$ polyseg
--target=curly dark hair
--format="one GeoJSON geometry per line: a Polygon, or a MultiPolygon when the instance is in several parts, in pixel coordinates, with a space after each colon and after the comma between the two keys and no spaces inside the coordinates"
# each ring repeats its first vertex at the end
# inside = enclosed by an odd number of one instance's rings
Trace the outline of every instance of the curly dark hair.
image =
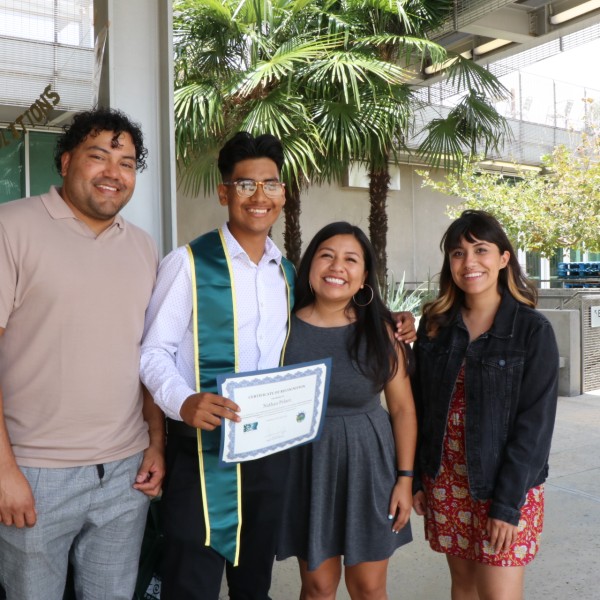
{"type": "Polygon", "coordinates": [[[146,167],[146,159],[148,152],[144,145],[143,136],[140,125],[131,121],[128,116],[118,109],[98,108],[88,111],[81,112],[75,115],[71,124],[64,126],[64,133],[58,138],[54,154],[55,167],[60,175],[61,171],[61,158],[64,153],[72,150],[80,144],[90,135],[95,136],[104,131],[114,132],[112,146],[117,148],[119,136],[123,133],[127,133],[131,135],[136,152],[136,170],[143,171],[146,167]]]}

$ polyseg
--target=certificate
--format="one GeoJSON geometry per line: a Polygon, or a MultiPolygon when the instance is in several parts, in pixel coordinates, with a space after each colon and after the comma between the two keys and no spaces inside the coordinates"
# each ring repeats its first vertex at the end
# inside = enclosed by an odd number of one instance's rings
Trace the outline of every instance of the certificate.
{"type": "Polygon", "coordinates": [[[256,459],[317,439],[320,434],[327,402],[332,359],[328,358],[324,360],[297,364],[275,369],[253,372],[224,374],[217,377],[219,393],[235,402],[240,408],[241,423],[225,419],[221,429],[221,464],[234,463],[256,459]]]}

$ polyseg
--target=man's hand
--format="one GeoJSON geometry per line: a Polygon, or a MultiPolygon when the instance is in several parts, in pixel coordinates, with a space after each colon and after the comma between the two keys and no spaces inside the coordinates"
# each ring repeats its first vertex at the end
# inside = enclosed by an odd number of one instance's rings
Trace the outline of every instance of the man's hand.
{"type": "Polygon", "coordinates": [[[138,490],[151,497],[155,497],[160,494],[165,473],[164,447],[160,444],[151,445],[144,451],[143,460],[135,480],[133,487],[138,490]]]}
{"type": "Polygon", "coordinates": [[[3,464],[0,468],[0,522],[6,526],[10,526],[14,525],[18,528],[26,527],[32,527],[36,524],[37,517],[35,509],[35,501],[29,483],[17,465],[8,465],[3,464]]]}
{"type": "MultiPolygon", "coordinates": [[[[2,392],[0,388],[0,523],[9,526],[13,525],[19,528],[26,526],[33,527],[37,519],[35,508],[35,500],[29,483],[18,466],[15,459],[4,419],[4,402],[2,392]]],[[[0,327],[0,337],[6,329],[0,327]]]]}
{"type": "Polygon", "coordinates": [[[221,425],[221,418],[225,418],[237,422],[241,421],[240,417],[236,414],[240,410],[239,406],[227,398],[214,394],[206,392],[201,392],[189,396],[184,402],[180,410],[180,414],[184,422],[192,427],[210,431],[221,425]]]}
{"type": "Polygon", "coordinates": [[[154,402],[148,390],[142,385],[143,399],[143,417],[148,426],[149,444],[143,455],[143,460],[137,475],[133,487],[151,497],[155,497],[161,493],[161,488],[165,473],[165,460],[164,456],[165,444],[165,428],[164,415],[160,409],[154,402]]]}
{"type": "Polygon", "coordinates": [[[395,338],[399,341],[406,343],[413,343],[416,339],[415,316],[409,311],[405,311],[401,312],[395,312],[391,314],[396,324],[395,338]]]}

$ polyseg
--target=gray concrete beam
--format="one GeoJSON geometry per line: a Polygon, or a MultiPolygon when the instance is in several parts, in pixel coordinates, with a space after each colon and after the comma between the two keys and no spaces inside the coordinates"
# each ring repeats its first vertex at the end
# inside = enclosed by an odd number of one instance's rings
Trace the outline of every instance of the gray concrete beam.
{"type": "Polygon", "coordinates": [[[528,12],[510,7],[506,7],[490,13],[484,17],[460,27],[459,31],[494,39],[496,38],[509,40],[514,42],[525,43],[530,42],[533,36],[530,30],[530,21],[528,12]]]}

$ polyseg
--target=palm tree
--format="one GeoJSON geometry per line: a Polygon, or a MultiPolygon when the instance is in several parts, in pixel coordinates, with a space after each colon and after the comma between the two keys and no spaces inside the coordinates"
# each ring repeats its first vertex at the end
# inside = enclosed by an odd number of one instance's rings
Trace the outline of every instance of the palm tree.
{"type": "Polygon", "coordinates": [[[236,131],[245,130],[255,134],[269,132],[282,139],[285,150],[285,163],[282,176],[287,185],[285,245],[286,253],[291,260],[298,262],[300,254],[299,200],[301,187],[307,182],[306,176],[317,168],[317,157],[322,147],[319,135],[301,98],[297,95],[293,74],[303,64],[321,57],[335,46],[336,42],[325,37],[315,39],[305,33],[305,21],[310,15],[299,10],[301,2],[283,0],[262,2],[258,0],[184,0],[176,3],[174,16],[176,60],[175,88],[176,149],[181,178],[184,188],[196,194],[201,190],[210,194],[218,182],[216,159],[219,148],[236,131]]]}
{"type": "MultiPolygon", "coordinates": [[[[287,257],[297,263],[300,257],[301,239],[299,222],[301,190],[319,170],[324,160],[326,149],[315,117],[315,105],[322,104],[321,93],[331,93],[320,81],[329,81],[329,68],[346,69],[350,79],[366,75],[391,86],[405,80],[405,73],[396,66],[366,55],[352,57],[344,48],[344,34],[324,31],[318,24],[323,18],[317,2],[301,0],[222,0],[203,0],[199,2],[185,0],[176,4],[175,21],[176,74],[175,85],[176,148],[183,186],[194,193],[212,191],[218,181],[215,157],[222,143],[236,131],[245,130],[255,133],[271,132],[283,141],[286,159],[282,175],[287,184],[284,240],[287,257]],[[346,53],[343,61],[337,60],[346,53]]],[[[348,165],[349,155],[343,161],[348,165]]]]}
{"type": "MultiPolygon", "coordinates": [[[[282,176],[288,185],[284,240],[287,257],[298,262],[301,245],[299,221],[301,189],[310,181],[340,181],[353,159],[370,165],[370,233],[381,263],[380,278],[383,282],[386,271],[385,243],[387,230],[386,201],[389,185],[389,162],[398,162],[420,105],[411,86],[411,62],[429,59],[439,63],[448,58],[444,49],[424,38],[426,27],[438,24],[451,2],[403,0],[393,3],[388,0],[181,0],[176,3],[176,133],[177,153],[184,186],[196,193],[203,187],[207,193],[217,184],[216,154],[223,141],[236,131],[270,132],[282,139],[287,154],[282,176]]],[[[462,60],[453,65],[453,77],[467,77],[477,99],[428,125],[422,149],[435,165],[462,158],[464,151],[476,147],[480,134],[492,144],[502,121],[485,100],[485,93],[499,94],[501,87],[490,74],[462,60]]]]}

